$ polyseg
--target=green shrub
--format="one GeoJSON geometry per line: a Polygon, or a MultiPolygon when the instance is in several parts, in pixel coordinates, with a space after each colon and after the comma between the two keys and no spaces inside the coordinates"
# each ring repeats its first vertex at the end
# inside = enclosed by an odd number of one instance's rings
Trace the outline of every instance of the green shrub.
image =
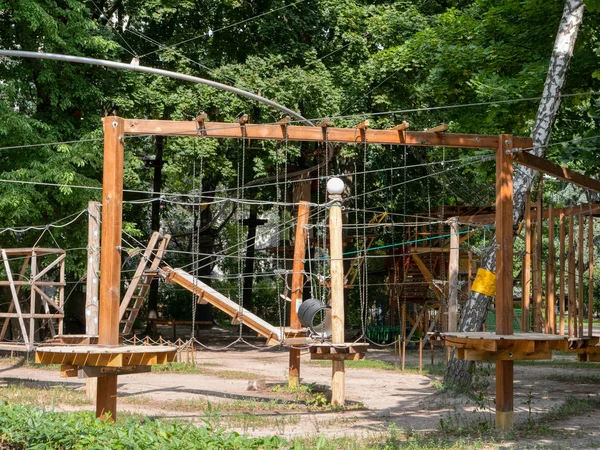
{"type": "Polygon", "coordinates": [[[26,406],[0,403],[0,448],[55,449],[99,449],[190,449],[276,449],[285,445],[285,441],[277,437],[252,438],[233,432],[226,432],[220,429],[214,430],[208,421],[202,426],[171,421],[127,419],[113,423],[97,419],[89,412],[65,413],[44,411],[26,406]]]}

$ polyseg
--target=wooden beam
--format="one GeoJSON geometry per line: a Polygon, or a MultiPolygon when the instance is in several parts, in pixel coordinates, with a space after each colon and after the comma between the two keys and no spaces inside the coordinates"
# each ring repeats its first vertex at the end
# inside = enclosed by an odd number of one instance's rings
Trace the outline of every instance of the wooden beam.
{"type": "Polygon", "coordinates": [[[449,266],[448,265],[449,277],[448,319],[447,330],[448,332],[457,331],[458,303],[458,275],[460,258],[459,257],[460,246],[459,241],[459,225],[456,217],[454,217],[449,220],[451,236],[450,237],[450,243],[449,266]]]}
{"type": "MultiPolygon", "coordinates": [[[[205,122],[202,137],[219,138],[246,138],[254,140],[269,140],[310,141],[340,143],[356,143],[362,141],[362,136],[356,133],[356,128],[343,128],[329,127],[325,137],[321,127],[313,127],[293,125],[288,125],[283,127],[279,124],[248,124],[244,127],[245,135],[238,123],[205,122]]],[[[447,133],[442,134],[423,131],[408,131],[401,133],[395,130],[378,130],[369,128],[365,130],[365,137],[369,143],[395,145],[405,144],[415,146],[441,146],[461,148],[485,148],[496,149],[498,145],[498,135],[459,134],[447,133]]],[[[130,135],[149,134],[177,136],[198,136],[197,123],[193,121],[148,120],[138,119],[125,119],[125,133],[130,135]]],[[[532,147],[532,140],[528,138],[513,138],[515,146],[523,148],[532,147]]]]}
{"type": "MultiPolygon", "coordinates": [[[[511,135],[499,135],[499,143],[496,153],[496,239],[498,244],[496,254],[496,335],[513,335],[513,169],[512,158],[507,152],[513,149],[513,141],[511,135]]],[[[513,361],[497,360],[496,365],[496,428],[502,430],[509,430],[514,423],[513,374],[514,374],[513,361]]]]}
{"type": "Polygon", "coordinates": [[[593,317],[594,295],[594,244],[593,240],[594,236],[594,219],[591,212],[588,219],[588,262],[589,260],[588,269],[588,337],[593,337],[593,317]]]}
{"type": "Polygon", "coordinates": [[[529,314],[530,310],[531,290],[531,284],[532,280],[531,273],[531,254],[532,250],[531,227],[531,219],[530,196],[528,193],[526,200],[526,204],[524,216],[525,228],[525,250],[523,258],[522,281],[522,332],[530,332],[530,319],[529,314]]]}
{"type": "MultiPolygon", "coordinates": [[[[29,265],[31,257],[30,255],[27,255],[22,266],[18,279],[19,281],[23,280],[25,274],[29,265]]],[[[0,341],[2,341],[8,329],[9,322],[9,318],[6,318],[2,326],[0,333],[0,341]]],[[[12,313],[15,307],[13,302],[11,302],[8,309],[8,313],[12,313]]],[[[16,286],[16,290],[17,294],[19,293],[21,286],[16,286]]]]}
{"type": "Polygon", "coordinates": [[[546,292],[546,320],[547,332],[551,334],[556,334],[556,280],[556,266],[554,242],[555,219],[553,207],[550,204],[549,208],[548,231],[548,266],[546,274],[546,283],[547,287],[546,292]]]}
{"type": "Polygon", "coordinates": [[[448,130],[448,125],[446,124],[440,124],[440,125],[424,130],[424,131],[428,132],[437,133],[444,132],[448,130]]]}
{"type": "Polygon", "coordinates": [[[441,300],[441,295],[440,288],[433,283],[433,276],[419,256],[415,254],[411,255],[417,266],[423,275],[423,276],[427,282],[430,286],[434,294],[438,300],[441,300]]]}
{"type": "Polygon", "coordinates": [[[537,196],[536,217],[536,234],[534,250],[533,290],[534,302],[534,312],[533,323],[534,332],[541,333],[543,328],[542,305],[542,299],[543,293],[542,289],[543,279],[542,241],[543,237],[543,225],[542,221],[543,199],[543,179],[540,177],[537,196]]]}
{"type": "MultiPolygon", "coordinates": [[[[99,294],[100,244],[101,204],[91,200],[88,204],[88,232],[87,261],[86,295],[85,314],[86,334],[94,336],[98,335],[98,316],[99,294]]],[[[93,378],[86,379],[86,396],[89,400],[96,401],[97,387],[97,380],[93,378]]]]}
{"type": "Polygon", "coordinates": [[[583,320],[584,316],[583,312],[584,300],[584,291],[583,287],[584,277],[584,260],[583,262],[584,254],[584,216],[579,214],[578,221],[578,292],[577,299],[578,323],[579,327],[578,332],[578,337],[583,338],[584,334],[584,327],[583,320]]]}
{"type": "MultiPolygon", "coordinates": [[[[303,293],[305,281],[304,271],[305,265],[305,255],[307,243],[307,231],[306,227],[309,221],[310,207],[311,184],[309,180],[306,182],[298,183],[294,187],[297,192],[297,199],[299,203],[297,211],[297,217],[294,246],[294,258],[292,268],[292,276],[290,314],[290,329],[297,330],[302,327],[298,317],[298,310],[303,300],[303,293]]],[[[290,346],[289,353],[288,384],[290,388],[297,388],[300,383],[300,371],[301,349],[290,346]]]]}
{"type": "Polygon", "coordinates": [[[567,257],[568,261],[568,269],[567,276],[568,284],[568,323],[569,337],[571,338],[575,337],[576,329],[576,319],[577,315],[575,297],[576,297],[575,284],[575,277],[576,271],[575,262],[574,239],[574,217],[571,213],[569,216],[568,237],[568,253],[567,257]]]}
{"type": "Polygon", "coordinates": [[[589,177],[556,164],[527,152],[518,152],[513,154],[514,160],[522,165],[552,176],[559,179],[576,185],[588,190],[600,193],[600,181],[589,177]]]}
{"type": "Polygon", "coordinates": [[[407,121],[403,121],[402,123],[391,128],[391,130],[398,131],[404,131],[408,129],[409,128],[409,124],[407,121]]]}
{"type": "Polygon", "coordinates": [[[13,301],[14,308],[16,312],[17,316],[25,344],[29,346],[30,342],[29,337],[27,332],[23,318],[22,313],[19,302],[18,296],[13,279],[6,251],[2,248],[2,258],[4,262],[5,269],[7,276],[13,301]]]}
{"type": "MultiPolygon", "coordinates": [[[[103,201],[102,210],[103,220],[101,241],[102,245],[100,273],[99,335],[98,340],[99,345],[108,346],[119,346],[119,317],[121,265],[122,212],[123,180],[124,152],[124,120],[119,117],[110,116],[103,119],[104,143],[103,186],[102,195],[103,201]]],[[[117,392],[117,376],[107,376],[99,379],[97,393],[96,416],[104,419],[109,412],[112,420],[116,420],[117,392]]]]}
{"type": "Polygon", "coordinates": [[[564,335],[565,331],[565,258],[565,212],[561,211],[559,215],[559,335],[564,335]]]}

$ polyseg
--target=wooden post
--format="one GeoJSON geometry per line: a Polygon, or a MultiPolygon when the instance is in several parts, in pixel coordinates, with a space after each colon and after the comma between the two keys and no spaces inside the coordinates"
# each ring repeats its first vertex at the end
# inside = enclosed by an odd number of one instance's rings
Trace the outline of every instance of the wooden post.
{"type": "Polygon", "coordinates": [[[423,373],[422,372],[423,358],[423,340],[422,337],[419,341],[419,374],[423,373]]]}
{"type": "MultiPolygon", "coordinates": [[[[291,330],[297,330],[302,327],[298,318],[298,310],[303,300],[305,256],[305,252],[307,240],[307,233],[306,226],[308,223],[310,207],[309,203],[310,199],[310,182],[302,182],[299,187],[299,196],[293,201],[299,203],[298,208],[294,247],[294,256],[292,272],[292,277],[290,313],[290,326],[291,330]]],[[[300,362],[301,350],[290,345],[289,354],[289,375],[288,384],[290,388],[297,387],[300,383],[300,362]]]]}
{"type": "Polygon", "coordinates": [[[403,372],[405,371],[405,367],[406,349],[406,341],[404,338],[401,343],[402,347],[401,345],[401,371],[403,372]]]}
{"type": "MultiPolygon", "coordinates": [[[[103,118],[104,142],[103,196],[102,215],[103,219],[102,236],[101,268],[98,343],[104,346],[119,346],[119,321],[121,261],[122,211],[124,149],[124,122],[122,118],[112,116],[103,118]]],[[[117,375],[99,377],[98,382],[96,409],[96,417],[105,418],[109,412],[112,420],[116,420],[117,393],[117,375]]]]}
{"type": "Polygon", "coordinates": [[[531,254],[532,250],[531,227],[531,208],[529,194],[527,196],[524,215],[525,227],[525,252],[523,260],[523,271],[522,292],[522,332],[530,332],[530,308],[531,286],[531,254]]]}
{"type": "MultiPolygon", "coordinates": [[[[100,227],[101,217],[100,202],[90,201],[88,204],[88,225],[87,268],[86,291],[85,317],[86,323],[86,334],[92,336],[98,336],[98,317],[99,283],[100,251],[100,227]]],[[[86,396],[91,400],[95,401],[97,392],[97,377],[88,377],[86,380],[86,396]]]]}
{"type": "Polygon", "coordinates": [[[555,323],[556,319],[556,300],[555,295],[556,287],[555,276],[556,272],[555,259],[554,236],[554,229],[555,223],[554,210],[552,204],[549,205],[548,230],[548,268],[546,274],[547,287],[546,292],[546,303],[547,307],[546,312],[547,333],[554,334],[556,333],[556,327],[555,323]]]}
{"type": "MultiPolygon", "coordinates": [[[[500,135],[500,141],[496,156],[496,237],[497,243],[496,262],[496,309],[497,321],[496,334],[501,335],[513,335],[513,168],[511,155],[506,152],[512,150],[512,135],[500,135]]],[[[514,372],[513,361],[507,361],[497,360],[496,365],[496,429],[504,431],[511,429],[514,423],[513,377],[514,372]]]]}
{"type": "Polygon", "coordinates": [[[459,253],[460,242],[459,239],[459,232],[458,217],[449,218],[450,230],[449,274],[449,287],[448,310],[448,319],[447,332],[453,332],[457,330],[458,304],[458,289],[459,253]]]}
{"type": "MultiPolygon", "coordinates": [[[[34,318],[36,302],[36,290],[32,288],[30,294],[30,314],[31,314],[29,322],[29,341],[34,344],[35,341],[35,320],[34,318]]],[[[37,273],[37,257],[35,249],[33,249],[32,252],[31,262],[30,277],[31,280],[35,280],[37,273]]],[[[50,325],[53,326],[53,324],[50,325]]]]}
{"type": "MultiPolygon", "coordinates": [[[[344,278],[343,255],[342,224],[341,195],[344,189],[344,182],[338,178],[331,178],[327,184],[327,190],[330,195],[331,203],[329,210],[329,219],[331,274],[331,303],[332,337],[332,344],[341,344],[345,343],[344,302],[344,278]]],[[[332,360],[332,405],[339,406],[345,406],[345,373],[344,360],[332,360]]]]}
{"type": "Polygon", "coordinates": [[[575,337],[576,329],[576,317],[577,317],[575,296],[576,298],[575,285],[575,275],[576,271],[575,264],[574,239],[574,217],[572,209],[569,214],[568,241],[568,270],[567,274],[568,286],[568,323],[569,337],[571,338],[575,337]]]}
{"type": "Polygon", "coordinates": [[[580,210],[578,217],[578,298],[578,305],[577,309],[578,313],[578,324],[579,326],[578,335],[581,339],[584,335],[584,326],[583,322],[584,314],[583,308],[584,304],[584,292],[583,288],[584,274],[584,265],[583,261],[584,253],[584,217],[580,210]]]}
{"type": "Polygon", "coordinates": [[[566,240],[565,231],[565,215],[562,210],[559,215],[559,266],[560,264],[559,273],[559,334],[564,336],[565,330],[565,290],[565,238],[566,240]]]}
{"type": "Polygon", "coordinates": [[[534,332],[541,333],[543,329],[542,325],[543,321],[542,310],[542,282],[543,278],[542,269],[543,268],[542,255],[543,223],[542,224],[543,194],[543,182],[541,176],[540,178],[536,208],[536,230],[534,264],[535,269],[533,274],[534,290],[534,332]]]}
{"type": "Polygon", "coordinates": [[[593,229],[594,225],[594,219],[592,213],[590,212],[588,223],[588,262],[589,260],[588,269],[588,337],[593,337],[593,319],[594,297],[593,287],[594,281],[593,277],[594,275],[594,245],[593,241],[594,235],[593,229]]]}

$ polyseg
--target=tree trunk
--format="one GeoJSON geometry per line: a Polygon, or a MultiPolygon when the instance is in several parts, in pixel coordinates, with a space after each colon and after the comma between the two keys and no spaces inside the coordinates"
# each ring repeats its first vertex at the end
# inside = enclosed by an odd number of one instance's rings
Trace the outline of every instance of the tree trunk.
{"type": "MultiPolygon", "coordinates": [[[[576,40],[578,31],[582,21],[584,6],[582,0],[566,0],[562,18],[559,26],[540,104],[535,122],[532,129],[532,136],[534,148],[532,152],[538,156],[543,157],[551,136],[552,127],[561,102],[561,96],[566,80],[566,76],[576,40]]],[[[482,329],[487,309],[492,298],[472,291],[464,308],[459,327],[460,332],[474,332],[482,329]]],[[[521,166],[516,168],[514,175],[514,200],[513,220],[516,225],[522,220],[526,201],[537,173],[526,167],[521,166]]],[[[461,389],[468,389],[471,384],[471,375],[470,370],[471,362],[457,359],[453,350],[444,380],[446,385],[461,389]]],[[[494,272],[496,267],[496,242],[494,238],[490,244],[484,251],[482,257],[482,267],[494,272]]]]}
{"type": "MultiPolygon", "coordinates": [[[[162,180],[163,156],[166,137],[162,136],[156,136],[156,155],[153,164],[154,171],[153,182],[153,198],[160,198],[160,193],[162,189],[162,180]]],[[[158,318],[157,311],[158,307],[159,287],[159,280],[156,276],[152,281],[149,289],[148,310],[148,316],[154,318],[158,318]]],[[[152,202],[151,209],[151,227],[152,231],[160,231],[160,213],[161,203],[160,199],[152,202]]],[[[156,333],[156,326],[154,320],[148,320],[146,333],[156,333]]]]}

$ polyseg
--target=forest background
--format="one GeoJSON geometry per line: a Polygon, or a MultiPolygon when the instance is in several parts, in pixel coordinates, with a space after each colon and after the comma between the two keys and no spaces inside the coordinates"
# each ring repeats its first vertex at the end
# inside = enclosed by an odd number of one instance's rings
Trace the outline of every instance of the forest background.
{"type": "MultiPolygon", "coordinates": [[[[558,0],[432,0],[360,2],[351,0],[248,1],[88,0],[0,0],[0,48],[69,54],[126,62],[138,56],[139,64],[205,77],[262,95],[315,120],[331,117],[334,126],[354,126],[368,117],[373,128],[389,128],[407,119],[414,131],[446,122],[451,132],[530,135],[563,7],[558,0]]],[[[39,230],[22,232],[18,227],[59,222],[86,209],[89,200],[100,200],[102,165],[101,117],[111,113],[130,118],[190,120],[204,110],[211,121],[233,122],[245,113],[253,123],[274,123],[282,116],[277,111],[222,91],[160,77],[57,62],[0,58],[0,247],[59,246],[68,250],[68,275],[74,289],[82,289],[86,263],[87,225],[85,215],[70,225],[41,235],[39,230]],[[83,142],[29,147],[20,146],[69,141],[83,142]]],[[[292,185],[286,173],[316,165],[322,152],[316,145],[181,138],[142,137],[126,140],[125,247],[144,246],[152,230],[160,228],[175,236],[167,260],[172,266],[192,266],[200,277],[239,301],[249,289],[255,294],[244,299],[247,306],[272,320],[284,321],[286,302],[278,296],[284,289],[278,270],[285,269],[285,262],[266,247],[289,245],[294,229],[285,225],[293,216],[293,209],[272,204],[292,200],[292,185]],[[250,271],[244,261],[248,228],[241,221],[252,216],[270,220],[259,232],[259,245],[250,271]],[[235,195],[256,203],[236,207],[226,200],[235,195]],[[274,176],[277,181],[240,189],[251,181],[274,176]],[[240,273],[254,282],[250,288],[240,281],[240,273]]],[[[489,204],[493,199],[494,160],[485,159],[486,152],[363,145],[338,147],[328,166],[313,174],[313,202],[324,203],[324,177],[344,173],[351,194],[358,195],[347,221],[367,224],[377,212],[386,211],[391,226],[378,236],[374,246],[396,245],[407,234],[401,222],[412,214],[428,214],[447,205],[489,204]]],[[[599,66],[600,2],[590,1],[580,30],[552,140],[547,158],[597,178],[600,167],[597,143],[598,114],[599,66]]],[[[361,296],[367,295],[381,311],[387,302],[385,250],[371,252],[367,265],[368,290],[348,290],[350,324],[359,325],[361,296]]],[[[192,303],[189,294],[164,284],[151,300],[167,318],[189,319],[192,303]]],[[[562,206],[586,200],[584,193],[553,182],[546,189],[546,201],[562,206]]],[[[373,323],[389,320],[384,311],[366,318],[373,323]]],[[[468,244],[481,248],[487,240],[483,232],[468,244]]],[[[326,290],[314,279],[316,295],[326,297],[326,290]]],[[[318,263],[314,272],[325,273],[325,264],[318,263]]],[[[316,228],[314,239],[322,237],[324,227],[316,228]]],[[[324,212],[312,222],[324,224],[324,212]]]]}

